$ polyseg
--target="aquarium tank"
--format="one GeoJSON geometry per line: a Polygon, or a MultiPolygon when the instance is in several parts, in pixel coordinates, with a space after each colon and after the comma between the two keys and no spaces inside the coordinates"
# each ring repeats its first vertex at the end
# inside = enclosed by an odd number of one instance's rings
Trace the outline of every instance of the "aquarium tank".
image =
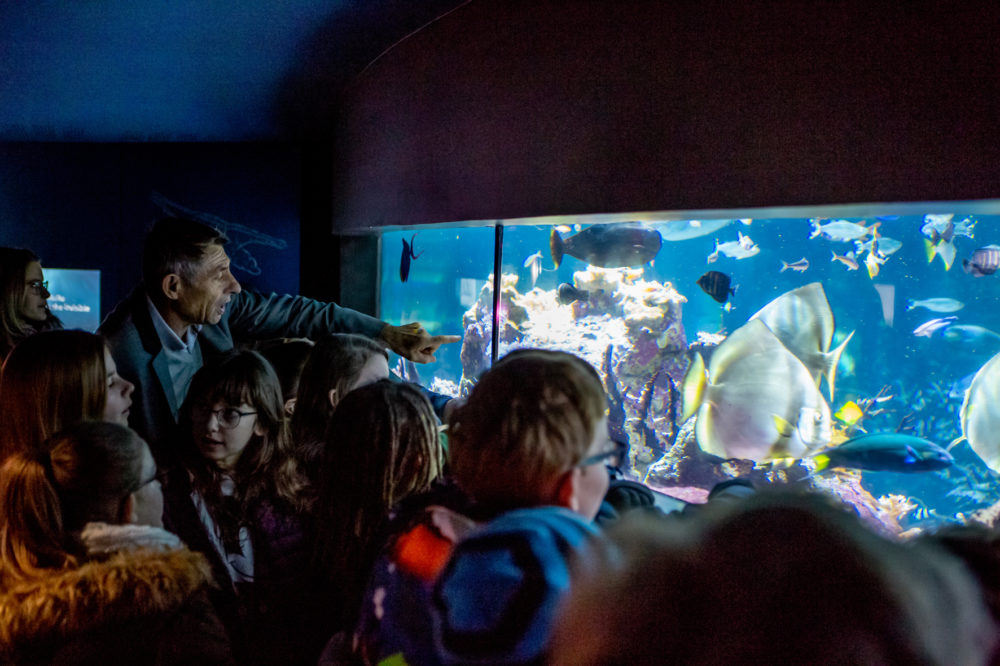
{"type": "Polygon", "coordinates": [[[394,323],[421,321],[431,333],[461,334],[462,342],[441,348],[436,363],[418,367],[394,358],[396,372],[439,393],[462,396],[497,357],[521,347],[567,350],[587,360],[603,378],[608,398],[610,436],[630,446],[622,475],[684,502],[704,502],[715,483],[741,476],[758,486],[781,484],[822,489],[854,505],[862,516],[895,534],[972,520],[992,524],[1000,507],[1000,312],[995,294],[1000,286],[1000,202],[985,201],[681,214],[647,213],[549,217],[381,230],[380,317],[394,323]]]}

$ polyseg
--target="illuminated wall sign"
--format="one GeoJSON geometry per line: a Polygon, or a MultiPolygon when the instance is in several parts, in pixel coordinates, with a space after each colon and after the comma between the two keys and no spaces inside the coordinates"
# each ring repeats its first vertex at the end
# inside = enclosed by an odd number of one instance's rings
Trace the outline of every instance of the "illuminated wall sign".
{"type": "Polygon", "coordinates": [[[61,319],[65,328],[95,331],[100,322],[100,270],[66,269],[56,269],[45,267],[44,276],[49,283],[50,296],[48,303],[50,310],[61,319]]]}

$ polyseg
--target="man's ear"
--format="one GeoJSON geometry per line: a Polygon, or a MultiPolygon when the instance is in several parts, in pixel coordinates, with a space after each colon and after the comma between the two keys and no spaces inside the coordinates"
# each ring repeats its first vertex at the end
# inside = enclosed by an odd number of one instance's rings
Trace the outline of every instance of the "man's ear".
{"type": "Polygon", "coordinates": [[[577,493],[577,485],[582,471],[578,468],[573,468],[561,474],[557,481],[556,490],[556,504],[574,511],[578,511],[579,507],[579,503],[577,493]]]}
{"type": "Polygon", "coordinates": [[[120,504],[118,520],[120,524],[130,524],[136,522],[134,495],[130,493],[120,504]]]}
{"type": "Polygon", "coordinates": [[[161,281],[161,289],[163,293],[168,300],[178,300],[180,297],[180,292],[182,284],[180,276],[176,274],[172,273],[163,277],[161,281]]]}
{"type": "Polygon", "coordinates": [[[338,390],[335,388],[329,389],[328,398],[330,404],[335,407],[337,403],[337,398],[338,390]]]}

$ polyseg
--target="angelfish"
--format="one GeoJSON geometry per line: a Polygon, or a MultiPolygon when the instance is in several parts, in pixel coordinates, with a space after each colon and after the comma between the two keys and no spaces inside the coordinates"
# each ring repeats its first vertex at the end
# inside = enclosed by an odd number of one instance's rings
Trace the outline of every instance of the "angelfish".
{"type": "Polygon", "coordinates": [[[409,243],[404,239],[402,239],[402,252],[400,264],[400,278],[401,282],[406,282],[409,275],[411,261],[416,259],[424,253],[414,253],[414,242],[416,233],[414,233],[409,243]]]}
{"type": "Polygon", "coordinates": [[[683,421],[697,412],[695,432],[698,445],[708,453],[726,458],[739,458],[762,461],[774,458],[804,457],[829,443],[831,435],[831,416],[829,407],[804,364],[783,345],[761,320],[754,319],[730,334],[713,352],[707,372],[701,354],[695,355],[682,383],[683,421]]]}
{"type": "Polygon", "coordinates": [[[837,348],[831,349],[835,325],[833,314],[821,283],[813,282],[785,293],[773,300],[752,316],[751,320],[760,319],[789,350],[799,358],[814,378],[818,387],[821,376],[826,378],[831,399],[834,394],[836,370],[840,357],[853,335],[853,330],[837,348]]]}

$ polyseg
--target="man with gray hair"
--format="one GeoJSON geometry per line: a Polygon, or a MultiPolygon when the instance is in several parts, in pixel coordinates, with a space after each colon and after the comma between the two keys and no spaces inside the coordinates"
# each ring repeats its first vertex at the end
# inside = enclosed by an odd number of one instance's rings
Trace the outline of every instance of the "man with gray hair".
{"type": "Polygon", "coordinates": [[[230,261],[224,246],[228,239],[217,229],[193,220],[171,217],[159,220],[145,238],[142,262],[143,282],[109,314],[98,330],[107,340],[120,374],[136,384],[129,424],[148,442],[161,466],[173,462],[176,457],[169,444],[191,378],[209,357],[232,350],[237,343],[284,337],[318,338],[332,333],[359,333],[377,340],[397,354],[415,362],[434,362],[434,353],[441,344],[458,341],[460,336],[430,336],[417,322],[398,327],[345,307],[299,296],[257,293],[243,290],[230,270],[230,261]]]}

